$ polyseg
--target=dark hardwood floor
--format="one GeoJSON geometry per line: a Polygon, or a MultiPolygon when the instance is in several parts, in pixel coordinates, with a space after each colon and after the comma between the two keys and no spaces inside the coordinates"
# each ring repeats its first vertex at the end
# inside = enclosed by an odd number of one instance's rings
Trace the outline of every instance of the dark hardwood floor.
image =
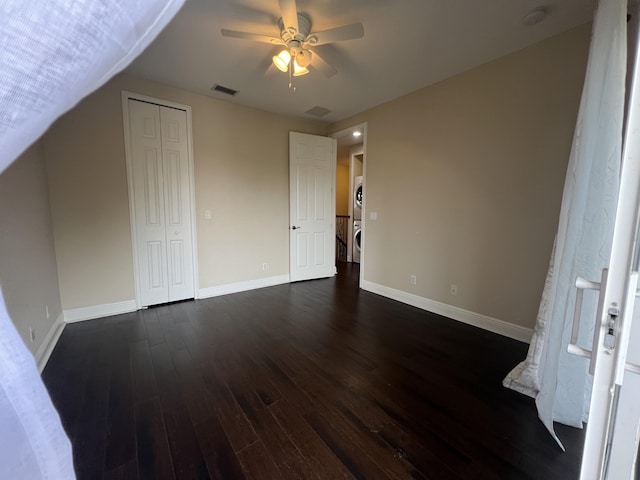
{"type": "Polygon", "coordinates": [[[357,289],[357,266],[341,264],[336,278],[278,286],[204,300],[174,304],[67,326],[42,375],[73,444],[78,479],[188,479],[192,478],[305,479],[357,478],[362,479],[577,479],[584,432],[559,425],[558,430],[568,452],[562,453],[538,420],[532,400],[500,386],[503,376],[526,355],[527,345],[357,289]]]}

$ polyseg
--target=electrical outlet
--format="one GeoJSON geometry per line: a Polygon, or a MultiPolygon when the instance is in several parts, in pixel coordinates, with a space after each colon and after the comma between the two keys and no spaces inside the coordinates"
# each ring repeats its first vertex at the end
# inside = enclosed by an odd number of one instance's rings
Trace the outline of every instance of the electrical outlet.
{"type": "Polygon", "coordinates": [[[410,278],[410,284],[415,285],[416,285],[417,281],[416,277],[415,275],[411,275],[410,278]]]}
{"type": "Polygon", "coordinates": [[[34,330],[31,326],[29,329],[31,343],[33,343],[34,342],[36,338],[36,334],[35,329],[34,330]]]}
{"type": "Polygon", "coordinates": [[[262,265],[262,269],[263,271],[267,271],[268,267],[268,264],[267,263],[263,263],[262,265]]]}
{"type": "Polygon", "coordinates": [[[452,284],[451,287],[451,295],[456,296],[458,295],[458,286],[456,284],[452,284]]]}

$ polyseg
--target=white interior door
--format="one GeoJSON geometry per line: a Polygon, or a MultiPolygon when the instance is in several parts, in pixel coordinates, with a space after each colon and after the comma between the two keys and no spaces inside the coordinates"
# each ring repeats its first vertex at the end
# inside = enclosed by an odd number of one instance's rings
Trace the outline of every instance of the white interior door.
{"type": "Polygon", "coordinates": [[[335,275],[335,193],[336,139],[294,132],[290,132],[289,140],[290,152],[290,281],[296,281],[327,277],[335,275]]]}
{"type": "Polygon", "coordinates": [[[194,279],[191,214],[191,203],[188,132],[185,111],[140,101],[128,99],[131,154],[131,171],[133,188],[134,222],[136,242],[139,304],[145,306],[192,298],[195,292],[194,279]]]}
{"type": "MultiPolygon", "coordinates": [[[[630,480],[634,478],[640,428],[640,329],[638,323],[640,315],[634,313],[638,288],[638,265],[639,261],[638,238],[638,218],[640,202],[640,73],[634,68],[630,93],[617,207],[609,268],[600,285],[600,300],[594,335],[590,369],[593,374],[593,387],[581,468],[581,480],[601,479],[614,480],[630,480]]],[[[640,65],[639,51],[632,65],[640,65]]]]}

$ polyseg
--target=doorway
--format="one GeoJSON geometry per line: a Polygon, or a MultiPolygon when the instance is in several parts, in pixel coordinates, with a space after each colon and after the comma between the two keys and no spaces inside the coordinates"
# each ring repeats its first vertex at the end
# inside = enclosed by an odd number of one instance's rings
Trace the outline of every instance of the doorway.
{"type": "Polygon", "coordinates": [[[351,269],[356,268],[360,270],[359,277],[362,282],[365,258],[364,254],[365,236],[366,188],[366,157],[367,123],[361,123],[329,135],[337,140],[336,191],[336,250],[339,254],[341,246],[346,254],[345,256],[336,255],[336,267],[340,268],[341,264],[351,269]]]}

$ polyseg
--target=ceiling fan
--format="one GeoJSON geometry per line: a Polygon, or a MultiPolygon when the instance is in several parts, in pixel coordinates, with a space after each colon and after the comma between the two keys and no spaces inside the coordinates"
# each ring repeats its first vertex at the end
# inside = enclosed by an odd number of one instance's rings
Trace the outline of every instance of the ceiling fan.
{"type": "Polygon", "coordinates": [[[236,38],[261,42],[285,47],[277,55],[273,56],[273,63],[279,70],[290,73],[289,87],[294,89],[292,77],[309,73],[308,67],[310,66],[319,71],[329,78],[336,74],[337,70],[322,58],[313,47],[346,40],[358,39],[364,36],[364,29],[362,23],[355,23],[313,33],[311,18],[303,13],[298,13],[295,0],[278,0],[282,17],[277,21],[280,32],[279,37],[225,29],[221,29],[221,34],[226,37],[236,38]]]}

